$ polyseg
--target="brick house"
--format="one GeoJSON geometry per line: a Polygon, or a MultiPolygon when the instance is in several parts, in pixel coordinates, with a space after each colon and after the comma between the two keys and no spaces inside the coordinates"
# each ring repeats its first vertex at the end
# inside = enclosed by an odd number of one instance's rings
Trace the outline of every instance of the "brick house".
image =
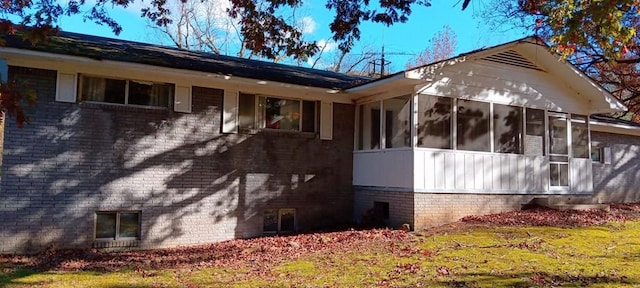
{"type": "Polygon", "coordinates": [[[35,251],[48,247],[128,247],[149,248],[196,244],[321,228],[360,220],[363,214],[372,214],[392,226],[408,222],[415,230],[452,221],[467,215],[512,210],[537,199],[566,202],[602,203],[639,200],[640,128],[637,124],[591,115],[625,110],[621,103],[573,67],[560,61],[534,39],[522,39],[374,80],[330,72],[65,32],[36,47],[10,36],[0,51],[10,80],[25,82],[40,96],[36,107],[30,108],[31,123],[18,129],[9,117],[5,127],[0,195],[0,253],[35,251]]]}

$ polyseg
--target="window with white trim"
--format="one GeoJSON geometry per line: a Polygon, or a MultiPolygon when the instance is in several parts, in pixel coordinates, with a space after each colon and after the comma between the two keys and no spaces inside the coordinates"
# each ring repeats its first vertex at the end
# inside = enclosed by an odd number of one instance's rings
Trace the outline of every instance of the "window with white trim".
{"type": "Polygon", "coordinates": [[[298,99],[285,98],[270,96],[258,96],[251,94],[239,93],[239,117],[238,122],[241,130],[262,129],[269,129],[289,131],[316,132],[318,125],[317,113],[318,106],[315,101],[309,101],[298,99]]]}
{"type": "Polygon", "coordinates": [[[82,101],[104,102],[107,103],[145,106],[162,107],[170,108],[173,102],[175,88],[175,84],[132,80],[108,78],[96,76],[80,75],[80,96],[82,101]]]}
{"type": "Polygon", "coordinates": [[[590,157],[593,163],[603,163],[604,161],[604,149],[603,147],[593,146],[591,148],[590,157]]]}
{"type": "Polygon", "coordinates": [[[140,231],[140,211],[101,211],[96,213],[95,239],[100,240],[109,240],[132,239],[140,239],[141,234],[140,231]]]}

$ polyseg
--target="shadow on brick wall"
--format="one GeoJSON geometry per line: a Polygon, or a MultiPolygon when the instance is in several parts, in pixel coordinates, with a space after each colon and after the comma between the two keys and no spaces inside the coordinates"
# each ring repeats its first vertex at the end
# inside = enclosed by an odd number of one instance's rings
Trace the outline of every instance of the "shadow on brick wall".
{"type": "Polygon", "coordinates": [[[334,127],[334,141],[322,141],[312,134],[265,131],[257,133],[220,134],[222,90],[193,87],[193,114],[184,114],[150,109],[87,103],[71,104],[54,102],[55,71],[13,68],[13,73],[28,77],[40,96],[37,107],[33,109],[31,122],[19,130],[11,120],[7,123],[2,184],[0,194],[0,252],[41,250],[49,246],[68,248],[91,246],[94,240],[95,211],[141,211],[141,247],[156,247],[195,244],[262,235],[264,209],[295,208],[297,227],[302,230],[344,223],[351,219],[353,203],[351,189],[353,126],[353,105],[335,105],[335,119],[344,120],[334,127]]]}

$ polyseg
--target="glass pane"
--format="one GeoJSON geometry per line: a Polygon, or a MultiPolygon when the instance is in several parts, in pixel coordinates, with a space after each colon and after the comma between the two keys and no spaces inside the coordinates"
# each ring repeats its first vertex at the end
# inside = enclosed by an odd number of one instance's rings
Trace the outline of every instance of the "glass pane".
{"type": "Polygon", "coordinates": [[[295,210],[293,209],[281,209],[280,212],[280,232],[291,232],[295,230],[295,210]]]}
{"type": "Polygon", "coordinates": [[[592,147],[591,150],[591,160],[594,162],[601,162],[602,160],[602,152],[601,154],[602,149],[598,147],[592,147]]]}
{"type": "Polygon", "coordinates": [[[544,125],[545,121],[544,116],[544,110],[528,108],[526,110],[526,135],[544,136],[544,125]]]}
{"type": "Polygon", "coordinates": [[[569,186],[569,181],[568,168],[568,164],[558,164],[560,176],[559,174],[559,185],[562,186],[569,186]]]}
{"type": "Polygon", "coordinates": [[[109,79],[97,77],[82,76],[81,99],[88,101],[92,101],[112,103],[125,104],[125,98],[126,80],[121,80],[109,79]]]}
{"type": "Polygon", "coordinates": [[[551,163],[550,166],[550,185],[556,187],[560,186],[564,186],[565,187],[569,185],[568,180],[569,179],[568,172],[568,164],[555,163],[551,163]]]}
{"type": "Polygon", "coordinates": [[[278,230],[278,215],[277,210],[273,209],[268,209],[270,210],[265,210],[263,218],[263,231],[266,232],[277,232],[278,230]]]}
{"type": "Polygon", "coordinates": [[[302,131],[305,132],[316,132],[316,102],[312,101],[303,101],[302,121],[302,131]]]}
{"type": "Polygon", "coordinates": [[[170,84],[158,84],[149,82],[129,81],[129,93],[128,104],[164,107],[169,107],[169,99],[173,99],[174,87],[170,84]]]}
{"type": "Polygon", "coordinates": [[[524,138],[524,153],[528,155],[536,155],[541,156],[545,155],[545,115],[544,110],[526,108],[526,134],[524,138]]]}
{"type": "Polygon", "coordinates": [[[255,95],[249,94],[239,93],[239,128],[244,129],[256,129],[255,120],[256,122],[255,115],[255,95]]]}
{"type": "Polygon", "coordinates": [[[490,111],[490,104],[482,102],[467,100],[458,100],[457,127],[457,149],[461,150],[480,151],[490,151],[490,111]]]}
{"type": "Polygon", "coordinates": [[[566,116],[562,115],[549,115],[549,128],[550,154],[567,155],[568,153],[567,121],[566,116]]]}
{"type": "Polygon", "coordinates": [[[300,101],[298,100],[283,99],[267,97],[265,100],[265,128],[274,129],[300,131],[300,101]]]}
{"type": "Polygon", "coordinates": [[[104,213],[96,213],[96,233],[95,237],[98,239],[105,238],[115,239],[116,231],[116,213],[104,213]]]}
{"type": "Polygon", "coordinates": [[[558,165],[560,164],[556,164],[552,163],[551,165],[550,163],[550,186],[559,186],[559,169],[558,165]]]}
{"type": "Polygon", "coordinates": [[[589,158],[589,133],[587,125],[585,116],[576,115],[572,115],[571,128],[572,126],[572,151],[573,157],[578,158],[589,158]]]}
{"type": "Polygon", "coordinates": [[[359,141],[358,146],[359,150],[380,149],[380,102],[373,102],[360,106],[360,114],[359,116],[360,120],[358,132],[359,132],[358,139],[359,141]]]}
{"type": "Polygon", "coordinates": [[[410,141],[410,117],[411,113],[410,102],[410,95],[403,96],[384,100],[383,105],[385,112],[385,148],[409,147],[411,146],[410,141]]]}
{"type": "Polygon", "coordinates": [[[452,148],[451,126],[452,120],[452,98],[423,95],[419,95],[418,104],[418,147],[433,148],[448,149],[452,148]]]}
{"type": "Polygon", "coordinates": [[[139,228],[139,223],[140,217],[139,219],[140,213],[120,213],[119,237],[125,238],[128,237],[133,237],[138,238],[140,237],[139,228]]]}
{"type": "Polygon", "coordinates": [[[521,153],[521,141],[523,128],[522,125],[522,119],[523,109],[520,107],[508,106],[504,105],[494,104],[494,144],[495,152],[504,153],[521,153]]]}

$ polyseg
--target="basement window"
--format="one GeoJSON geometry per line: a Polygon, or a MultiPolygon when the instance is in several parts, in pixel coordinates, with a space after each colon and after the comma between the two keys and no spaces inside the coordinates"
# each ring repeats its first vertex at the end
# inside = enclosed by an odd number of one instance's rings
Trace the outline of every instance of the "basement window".
{"type": "Polygon", "coordinates": [[[283,209],[268,209],[264,211],[263,220],[263,229],[264,233],[290,233],[295,231],[296,223],[296,213],[295,209],[289,208],[283,209]]]}
{"type": "Polygon", "coordinates": [[[100,240],[110,240],[133,239],[140,239],[140,211],[102,211],[96,213],[95,239],[100,240]]]}
{"type": "Polygon", "coordinates": [[[374,217],[377,219],[389,220],[389,203],[387,202],[374,201],[374,217]]]}

